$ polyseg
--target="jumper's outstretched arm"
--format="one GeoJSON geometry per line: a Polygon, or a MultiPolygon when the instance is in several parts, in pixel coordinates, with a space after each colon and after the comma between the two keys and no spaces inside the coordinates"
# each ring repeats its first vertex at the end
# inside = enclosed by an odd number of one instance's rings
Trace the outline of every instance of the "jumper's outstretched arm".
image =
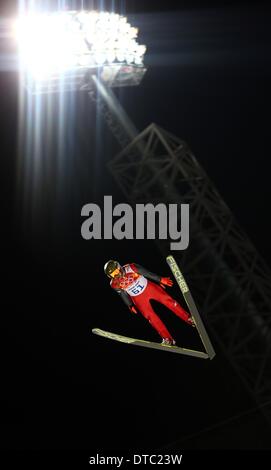
{"type": "Polygon", "coordinates": [[[135,267],[135,271],[140,274],[149,279],[155,282],[160,283],[162,278],[162,276],[160,276],[147,270],[146,268],[138,264],[134,263],[133,262],[132,266],[135,267]]]}
{"type": "Polygon", "coordinates": [[[134,305],[129,295],[123,290],[119,289],[115,289],[115,290],[119,295],[127,307],[132,307],[134,305]]]}

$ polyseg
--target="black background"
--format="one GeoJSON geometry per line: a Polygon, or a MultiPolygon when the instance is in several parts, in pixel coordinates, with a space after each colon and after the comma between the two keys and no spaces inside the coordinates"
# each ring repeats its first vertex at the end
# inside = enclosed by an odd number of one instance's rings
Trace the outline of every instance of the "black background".
{"type": "MultiPolygon", "coordinates": [[[[270,448],[267,427],[263,419],[253,411],[255,404],[232,367],[219,351],[212,362],[128,346],[93,336],[90,328],[98,327],[132,336],[155,340],[157,336],[143,318],[132,316],[110,289],[102,267],[107,259],[116,258],[122,263],[137,262],[160,274],[169,275],[167,265],[151,241],[86,241],[81,238],[81,207],[88,202],[102,203],[104,194],[114,194],[114,203],[126,202],[106,170],[106,162],[116,154],[118,147],[110,133],[96,114],[94,106],[78,93],[65,98],[64,149],[61,162],[55,150],[58,134],[59,100],[52,100],[50,112],[46,96],[41,101],[43,138],[42,163],[44,170],[41,174],[37,191],[29,188],[30,177],[23,146],[18,145],[18,72],[5,71],[0,74],[2,142],[1,146],[2,290],[2,425],[5,432],[3,447],[10,449],[87,449],[93,450],[140,449],[253,449],[270,448]],[[48,145],[48,115],[52,138],[48,145]]],[[[269,238],[270,164],[270,13],[265,3],[257,2],[159,2],[115,2],[117,12],[126,12],[132,23],[139,27],[139,41],[148,45],[146,57],[147,72],[140,87],[122,90],[118,94],[127,112],[141,131],[153,121],[186,141],[264,258],[271,263],[269,238]]],[[[188,346],[196,340],[189,330],[161,309],[161,316],[188,346]]],[[[0,8],[2,17],[14,14],[17,5],[9,2],[0,8]]]]}

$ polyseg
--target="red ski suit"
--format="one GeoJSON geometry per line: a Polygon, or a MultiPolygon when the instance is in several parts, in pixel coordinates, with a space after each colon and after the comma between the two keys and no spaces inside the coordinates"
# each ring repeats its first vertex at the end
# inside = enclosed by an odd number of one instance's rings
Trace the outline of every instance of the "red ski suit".
{"type": "Polygon", "coordinates": [[[150,302],[152,299],[159,302],[167,307],[185,322],[189,323],[190,315],[181,307],[179,303],[175,300],[159,285],[151,281],[151,279],[157,282],[161,282],[161,277],[148,271],[144,268],[136,264],[125,264],[122,268],[123,273],[121,277],[118,277],[111,280],[111,287],[118,292],[127,306],[130,307],[135,305],[137,308],[162,338],[173,339],[167,328],[154,311],[150,302]]]}

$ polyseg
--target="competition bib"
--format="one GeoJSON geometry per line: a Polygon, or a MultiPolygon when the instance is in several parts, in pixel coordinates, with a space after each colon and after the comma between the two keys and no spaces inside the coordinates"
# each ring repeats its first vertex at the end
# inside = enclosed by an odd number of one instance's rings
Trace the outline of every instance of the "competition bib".
{"type": "Polygon", "coordinates": [[[146,287],[148,282],[146,278],[143,276],[139,276],[133,283],[128,286],[125,290],[131,297],[136,296],[140,294],[144,291],[146,287]]]}

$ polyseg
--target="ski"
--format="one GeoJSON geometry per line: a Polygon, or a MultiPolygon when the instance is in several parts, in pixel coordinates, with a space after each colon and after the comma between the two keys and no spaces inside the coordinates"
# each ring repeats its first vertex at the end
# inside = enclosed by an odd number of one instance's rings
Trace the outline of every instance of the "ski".
{"type": "Polygon", "coordinates": [[[176,346],[166,345],[159,343],[138,339],[128,337],[117,334],[97,328],[92,329],[92,333],[109,339],[132,345],[139,346],[171,352],[184,355],[191,356],[204,359],[208,359],[209,355],[203,352],[176,346]]]}
{"type": "Polygon", "coordinates": [[[215,352],[207,332],[199,314],[198,310],[195,303],[188,286],[175,260],[173,256],[167,256],[166,260],[179,287],[183,295],[191,315],[193,317],[195,324],[203,345],[207,354],[210,359],[213,359],[215,355],[215,352]]]}

